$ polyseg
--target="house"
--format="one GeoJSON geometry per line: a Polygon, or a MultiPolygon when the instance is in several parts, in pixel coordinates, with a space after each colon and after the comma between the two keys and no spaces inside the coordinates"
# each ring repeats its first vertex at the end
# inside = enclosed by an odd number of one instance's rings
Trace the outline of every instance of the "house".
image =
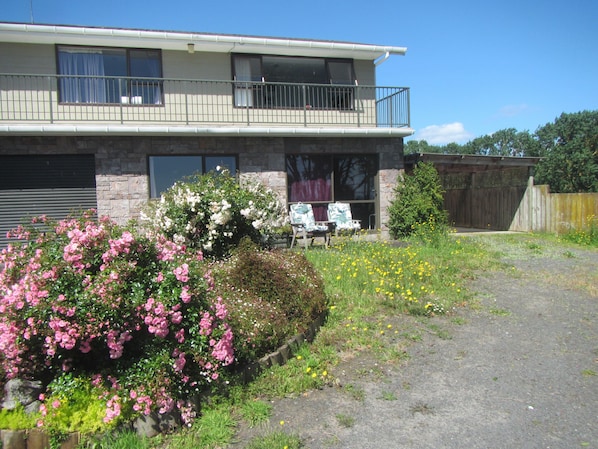
{"type": "Polygon", "coordinates": [[[185,176],[223,166],[243,176],[255,176],[288,202],[312,202],[318,219],[325,218],[326,203],[340,200],[350,203],[354,217],[371,229],[382,227],[387,220],[386,209],[403,163],[403,138],[412,134],[409,115],[409,88],[376,86],[376,67],[390,56],[405,54],[406,48],[344,42],[199,33],[34,24],[0,23],[0,239],[25,216],[45,213],[58,219],[72,211],[92,207],[120,223],[136,217],[145,203],[185,176]]]}

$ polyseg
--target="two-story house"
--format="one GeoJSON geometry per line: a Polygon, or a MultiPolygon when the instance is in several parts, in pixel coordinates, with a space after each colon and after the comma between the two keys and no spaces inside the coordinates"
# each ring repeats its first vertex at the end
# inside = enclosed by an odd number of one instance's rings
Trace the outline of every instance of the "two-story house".
{"type": "Polygon", "coordinates": [[[59,218],[73,210],[92,207],[122,224],[138,214],[144,204],[184,176],[222,166],[243,176],[256,176],[288,202],[312,202],[318,219],[324,219],[327,202],[349,201],[354,217],[360,219],[364,228],[382,228],[387,220],[386,209],[399,173],[403,168],[403,138],[411,134],[409,111],[409,88],[376,86],[376,67],[392,55],[404,55],[406,48],[331,41],[127,29],[7,23],[0,23],[0,239],[25,216],[44,213],[59,218]]]}

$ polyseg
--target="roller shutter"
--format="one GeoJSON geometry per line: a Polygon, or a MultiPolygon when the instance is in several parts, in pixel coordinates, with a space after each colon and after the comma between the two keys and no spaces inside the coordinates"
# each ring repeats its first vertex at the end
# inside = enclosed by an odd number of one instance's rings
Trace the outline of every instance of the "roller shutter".
{"type": "Polygon", "coordinates": [[[97,207],[95,180],[95,164],[93,155],[33,155],[29,156],[0,156],[0,248],[7,246],[6,233],[24,222],[29,217],[44,214],[54,219],[63,219],[71,213],[97,207]]]}

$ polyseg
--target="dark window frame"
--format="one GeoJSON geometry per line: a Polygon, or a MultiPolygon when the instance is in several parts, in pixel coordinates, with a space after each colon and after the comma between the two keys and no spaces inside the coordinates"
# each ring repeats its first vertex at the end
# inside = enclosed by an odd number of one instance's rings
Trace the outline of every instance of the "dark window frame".
{"type": "MultiPolygon", "coordinates": [[[[58,76],[57,85],[58,100],[59,104],[70,105],[89,105],[112,106],[117,105],[127,106],[164,107],[165,101],[163,75],[163,58],[161,49],[99,46],[56,44],[55,49],[56,72],[58,76]],[[68,74],[61,73],[60,62],[60,53],[61,49],[77,49],[93,51],[107,50],[112,51],[124,51],[126,70],[126,75],[105,75],[99,78],[113,79],[120,82],[120,78],[125,78],[125,92],[122,92],[121,99],[117,101],[99,102],[86,102],[64,101],[64,95],[61,80],[68,78],[68,74]],[[159,76],[154,77],[150,75],[146,77],[131,75],[131,53],[136,52],[156,52],[159,69],[159,76]],[[154,96],[159,101],[136,103],[133,99],[138,96],[132,95],[134,83],[136,79],[141,80],[141,82],[150,82],[155,88],[159,89],[159,94],[154,96]],[[128,98],[128,102],[122,102],[124,97],[128,98]]],[[[86,76],[84,75],[73,75],[76,76],[86,76]]]]}

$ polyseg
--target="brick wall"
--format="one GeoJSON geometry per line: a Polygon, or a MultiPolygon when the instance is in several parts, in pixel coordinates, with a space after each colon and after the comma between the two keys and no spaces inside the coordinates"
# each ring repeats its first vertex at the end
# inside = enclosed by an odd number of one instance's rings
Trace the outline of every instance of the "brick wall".
{"type": "Polygon", "coordinates": [[[96,163],[96,182],[98,206],[100,215],[108,215],[120,224],[137,216],[149,197],[148,168],[147,155],[238,154],[238,168],[242,177],[255,177],[278,193],[286,201],[286,179],[285,154],[297,153],[326,154],[379,154],[379,180],[378,193],[380,222],[383,226],[388,220],[386,209],[393,195],[393,190],[399,173],[403,168],[403,145],[402,138],[280,137],[169,137],[129,136],[56,136],[52,137],[2,136],[0,140],[0,155],[23,154],[94,154],[96,163]]]}

